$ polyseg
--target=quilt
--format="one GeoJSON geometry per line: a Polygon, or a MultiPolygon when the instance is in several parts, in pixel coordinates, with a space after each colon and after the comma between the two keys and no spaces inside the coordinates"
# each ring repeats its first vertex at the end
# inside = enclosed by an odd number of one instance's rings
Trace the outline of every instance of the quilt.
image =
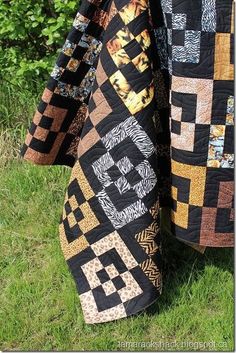
{"type": "Polygon", "coordinates": [[[40,165],[66,165],[73,168],[67,189],[59,226],[61,248],[77,286],[85,322],[92,324],[115,320],[137,313],[156,301],[162,291],[162,245],[160,227],[160,208],[170,209],[171,230],[174,236],[194,247],[230,247],[234,246],[233,229],[234,132],[234,69],[233,58],[234,8],[232,0],[82,0],[72,26],[49,78],[21,149],[21,154],[24,159],[40,165]]]}

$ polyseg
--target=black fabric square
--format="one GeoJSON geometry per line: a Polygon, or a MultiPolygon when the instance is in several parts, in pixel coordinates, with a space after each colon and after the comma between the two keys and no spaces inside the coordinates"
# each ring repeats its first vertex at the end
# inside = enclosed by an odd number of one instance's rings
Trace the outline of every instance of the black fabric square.
{"type": "Polygon", "coordinates": [[[177,208],[177,200],[172,199],[171,202],[171,207],[174,212],[176,212],[177,208]]]}
{"type": "Polygon", "coordinates": [[[226,120],[227,104],[228,98],[231,94],[232,96],[233,86],[233,81],[224,81],[223,86],[222,85],[222,81],[215,80],[213,84],[213,98],[212,111],[212,115],[211,124],[214,125],[225,125],[226,120]]]}
{"type": "Polygon", "coordinates": [[[181,123],[180,121],[172,120],[171,123],[171,132],[175,134],[180,135],[181,131],[181,123]]]}
{"type": "MultiPolygon", "coordinates": [[[[127,26],[130,31],[133,35],[135,37],[139,35],[143,32],[142,31],[146,30],[146,24],[149,19],[148,9],[144,10],[139,16],[137,16],[131,21],[127,24],[127,26]]],[[[148,52],[148,49],[147,50],[148,52]]]]}
{"type": "Polygon", "coordinates": [[[125,177],[130,184],[132,186],[136,184],[142,180],[142,177],[141,176],[136,169],[133,169],[125,175],[125,177]]]}
{"type": "Polygon", "coordinates": [[[111,166],[107,171],[107,172],[111,178],[113,182],[114,181],[115,181],[122,176],[122,174],[118,167],[115,165],[111,166]]]}
{"type": "Polygon", "coordinates": [[[188,218],[188,228],[186,229],[179,226],[175,224],[171,223],[171,227],[172,231],[178,231],[178,237],[181,239],[198,244],[199,244],[200,236],[200,232],[199,223],[201,219],[202,215],[202,207],[192,206],[194,205],[189,205],[188,218]]]}
{"type": "Polygon", "coordinates": [[[178,191],[177,196],[177,201],[184,203],[189,203],[189,196],[190,186],[191,180],[186,178],[174,175],[172,177],[172,185],[176,187],[178,191]]]}
{"type": "Polygon", "coordinates": [[[99,279],[102,284],[109,281],[110,279],[110,278],[105,269],[103,269],[99,271],[95,274],[97,275],[99,279]]]}
{"type": "Polygon", "coordinates": [[[86,75],[90,68],[90,65],[86,64],[85,62],[81,62],[76,72],[73,72],[66,69],[62,74],[60,80],[65,83],[76,86],[78,87],[79,85],[86,75]]]}
{"type": "Polygon", "coordinates": [[[64,205],[65,210],[67,215],[71,213],[72,211],[69,201],[66,201],[66,203],[64,205]]]}
{"type": "Polygon", "coordinates": [[[116,4],[115,2],[118,11],[120,11],[127,3],[127,1],[125,0],[118,0],[120,1],[116,1],[116,4]]]}
{"type": "Polygon", "coordinates": [[[229,208],[217,208],[216,220],[215,221],[216,226],[215,231],[217,233],[222,233],[222,236],[225,236],[225,233],[234,233],[234,221],[230,219],[231,211],[231,209],[229,208]]]}
{"type": "Polygon", "coordinates": [[[42,141],[37,139],[33,137],[30,143],[30,147],[35,150],[44,153],[50,153],[50,152],[52,148],[54,143],[57,136],[57,133],[55,132],[49,131],[47,137],[45,141],[42,141]]]}
{"type": "Polygon", "coordinates": [[[128,270],[125,263],[123,261],[119,254],[115,248],[111,248],[113,249],[109,250],[103,254],[99,255],[98,257],[104,267],[106,267],[112,264],[113,264],[119,273],[123,273],[127,271],[128,270]]]}
{"type": "Polygon", "coordinates": [[[71,237],[72,239],[72,236],[74,240],[78,238],[79,236],[83,235],[83,234],[78,224],[75,224],[71,229],[72,232],[71,237]]]}
{"type": "Polygon", "coordinates": [[[234,64],[234,35],[232,32],[230,35],[230,63],[233,64],[234,64]]]}
{"type": "MultiPolygon", "coordinates": [[[[59,94],[55,93],[54,92],[51,98],[50,105],[52,105],[56,107],[66,109],[70,109],[72,106],[72,112],[74,107],[74,103],[70,98],[68,101],[68,98],[59,94]]],[[[77,105],[82,103],[79,102],[75,102],[77,103],[77,105]]]]}
{"type": "Polygon", "coordinates": [[[42,116],[39,123],[39,126],[45,129],[50,130],[51,127],[53,122],[53,119],[46,116],[42,116]]]}
{"type": "Polygon", "coordinates": [[[120,193],[117,187],[113,182],[112,184],[105,188],[107,194],[118,212],[124,211],[123,210],[123,209],[129,206],[133,203],[137,202],[138,198],[136,192],[132,189],[130,189],[122,193],[122,198],[120,197],[120,193]]]}
{"type": "Polygon", "coordinates": [[[56,64],[59,67],[65,68],[70,60],[71,56],[70,58],[67,54],[66,56],[62,51],[57,59],[56,64]]]}
{"type": "MultiPolygon", "coordinates": [[[[120,28],[120,29],[124,27],[124,23],[119,14],[117,13],[113,18],[113,22],[112,20],[109,24],[109,31],[105,32],[104,37],[104,42],[106,42],[113,38],[116,34],[118,32],[118,28],[120,28]]],[[[117,7],[117,4],[116,5],[117,7]]]]}
{"type": "Polygon", "coordinates": [[[82,233],[78,225],[77,224],[71,228],[69,224],[68,219],[65,219],[63,222],[64,227],[66,236],[68,243],[70,243],[77,239],[78,237],[82,235],[82,233]]]}
{"type": "Polygon", "coordinates": [[[117,290],[119,290],[125,287],[126,286],[124,281],[123,280],[120,276],[118,276],[114,278],[113,277],[112,281],[117,290]]]}
{"type": "Polygon", "coordinates": [[[76,221],[79,222],[84,219],[84,216],[79,206],[78,208],[77,208],[73,211],[76,221]]]}
{"type": "Polygon", "coordinates": [[[163,14],[161,1],[151,0],[149,0],[150,8],[151,9],[151,13],[155,13],[155,16],[152,17],[153,25],[154,29],[155,28],[164,26],[164,19],[163,14]]]}
{"type": "Polygon", "coordinates": [[[198,158],[199,162],[204,163],[206,163],[208,153],[209,143],[210,129],[210,125],[195,124],[195,133],[194,146],[194,150],[197,151],[198,155],[199,156],[194,158],[198,158]]]}
{"type": "Polygon", "coordinates": [[[172,91],[171,98],[171,103],[175,106],[180,107],[182,108],[182,112],[181,121],[186,122],[190,122],[195,123],[196,115],[197,99],[197,95],[195,94],[184,93],[172,91]]]}
{"type": "Polygon", "coordinates": [[[73,43],[77,44],[80,39],[81,35],[82,35],[81,31],[79,31],[74,27],[72,27],[70,32],[68,33],[67,40],[68,40],[73,43]]]}
{"type": "Polygon", "coordinates": [[[81,103],[76,102],[73,100],[71,100],[70,106],[65,118],[63,121],[61,126],[60,129],[61,132],[67,132],[68,134],[68,130],[72,122],[75,115],[76,115],[81,104],[81,103]]]}
{"type": "Polygon", "coordinates": [[[225,128],[225,132],[224,149],[224,153],[229,154],[234,154],[234,126],[230,125],[226,125],[225,128]]]}
{"type": "Polygon", "coordinates": [[[145,88],[146,88],[149,83],[151,83],[152,77],[151,75],[145,75],[145,71],[144,71],[141,73],[140,73],[132,62],[131,62],[124,66],[125,67],[120,68],[121,73],[125,76],[123,77],[129,77],[128,82],[130,85],[132,90],[136,92],[134,93],[138,93],[141,91],[145,88]]]}
{"type": "Polygon", "coordinates": [[[73,54],[73,58],[78,60],[82,60],[84,56],[87,51],[87,48],[83,47],[79,45],[74,49],[73,54]]]}
{"type": "Polygon", "coordinates": [[[134,39],[126,45],[125,44],[124,49],[131,59],[131,60],[135,58],[137,56],[142,52],[142,48],[140,46],[137,42],[136,39],[134,39]]]}
{"type": "Polygon", "coordinates": [[[98,311],[103,311],[116,306],[122,303],[122,301],[118,293],[117,292],[113,293],[108,296],[106,295],[102,286],[103,285],[101,285],[92,290],[93,295],[98,309],[98,311]],[[109,301],[108,299],[109,297],[109,301]]]}
{"type": "Polygon", "coordinates": [[[81,14],[88,18],[92,18],[97,8],[97,7],[94,3],[90,2],[87,0],[83,1],[82,0],[79,10],[81,14]]]}
{"type": "Polygon", "coordinates": [[[94,126],[89,116],[86,119],[86,123],[84,124],[82,129],[80,138],[82,139],[89,131],[91,131],[92,128],[94,128],[94,126]]]}
{"type": "Polygon", "coordinates": [[[216,24],[216,31],[218,32],[225,33],[230,32],[231,25],[232,5],[232,0],[223,0],[225,1],[220,0],[216,0],[216,5],[218,9],[217,13],[216,24]]]}
{"type": "MultiPolygon", "coordinates": [[[[47,86],[46,86],[49,90],[53,92],[57,86],[58,83],[59,82],[50,76],[47,83],[47,86]]],[[[41,99],[41,102],[39,104],[43,101],[41,99]]]]}
{"type": "Polygon", "coordinates": [[[172,29],[172,45],[177,46],[184,46],[185,44],[185,30],[182,30],[172,29]]]}
{"type": "Polygon", "coordinates": [[[100,24],[93,21],[90,21],[86,29],[86,32],[87,34],[92,36],[96,38],[99,38],[100,34],[102,33],[103,29],[102,25],[100,25],[100,24]]]}
{"type": "Polygon", "coordinates": [[[39,112],[39,113],[43,114],[48,105],[47,103],[42,100],[41,99],[37,109],[39,112]]]}
{"type": "MultiPolygon", "coordinates": [[[[93,112],[93,110],[95,110],[97,106],[96,105],[94,101],[94,100],[92,95],[89,103],[89,113],[93,112]]],[[[93,85],[93,91],[94,91],[96,90],[95,85],[96,80],[93,85]]],[[[96,84],[97,86],[97,83],[96,84]]]]}
{"type": "Polygon", "coordinates": [[[167,24],[167,28],[171,29],[172,27],[172,13],[167,13],[169,12],[165,13],[166,22],[167,24]]]}
{"type": "Polygon", "coordinates": [[[77,201],[79,205],[83,204],[86,200],[81,189],[78,184],[77,180],[75,178],[70,184],[67,191],[68,192],[68,196],[69,198],[74,195],[75,196],[77,201]]]}
{"type": "Polygon", "coordinates": [[[34,122],[32,122],[28,130],[32,136],[33,136],[36,130],[37,126],[34,122]]]}

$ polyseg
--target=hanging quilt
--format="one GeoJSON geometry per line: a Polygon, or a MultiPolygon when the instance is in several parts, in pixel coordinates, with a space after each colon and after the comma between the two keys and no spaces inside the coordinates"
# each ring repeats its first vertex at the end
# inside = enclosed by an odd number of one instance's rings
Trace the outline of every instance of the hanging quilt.
{"type": "Polygon", "coordinates": [[[161,293],[162,286],[160,220],[159,209],[165,207],[171,210],[171,228],[174,236],[194,247],[232,247],[234,243],[233,234],[233,175],[234,169],[233,142],[234,100],[233,79],[234,75],[233,56],[233,0],[82,0],[70,31],[55,64],[20,152],[24,159],[43,165],[66,165],[73,168],[66,194],[59,227],[61,248],[77,286],[86,323],[100,323],[125,317],[143,310],[157,299],[161,293]]]}

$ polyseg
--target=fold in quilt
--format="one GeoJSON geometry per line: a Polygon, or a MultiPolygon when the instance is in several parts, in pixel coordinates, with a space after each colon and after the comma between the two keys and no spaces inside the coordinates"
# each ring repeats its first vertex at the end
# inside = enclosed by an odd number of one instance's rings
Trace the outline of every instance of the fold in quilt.
{"type": "Polygon", "coordinates": [[[233,0],[104,0],[82,0],[79,10],[50,77],[26,137],[21,153],[24,159],[43,165],[67,165],[73,168],[66,194],[59,229],[62,251],[76,282],[86,323],[105,322],[125,317],[144,309],[158,298],[162,290],[161,261],[161,243],[159,227],[159,208],[166,206],[171,208],[172,233],[179,239],[195,247],[233,247],[233,170],[234,164],[233,147],[234,95],[233,84],[233,0]]]}

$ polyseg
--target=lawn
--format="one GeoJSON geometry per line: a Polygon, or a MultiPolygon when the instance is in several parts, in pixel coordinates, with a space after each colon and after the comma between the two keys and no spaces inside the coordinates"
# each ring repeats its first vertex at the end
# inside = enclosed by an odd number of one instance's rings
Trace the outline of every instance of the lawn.
{"type": "Polygon", "coordinates": [[[99,351],[119,350],[130,351],[234,351],[234,310],[233,249],[207,249],[204,255],[179,242],[169,234],[168,229],[163,231],[164,264],[164,288],[160,299],[144,312],[132,317],[105,324],[88,325],[84,323],[78,296],[75,285],[61,251],[58,234],[58,225],[70,172],[70,168],[60,167],[42,167],[17,159],[18,144],[25,131],[25,115],[29,116],[34,109],[33,98],[25,97],[22,102],[16,97],[17,102],[4,103],[5,113],[1,115],[0,103],[0,117],[4,115],[10,121],[4,121],[0,131],[0,242],[1,249],[0,258],[0,281],[1,285],[0,300],[0,350],[63,351],[99,351]],[[15,115],[17,120],[12,119],[11,114],[15,115]],[[21,109],[24,105],[24,115],[21,109]]]}

